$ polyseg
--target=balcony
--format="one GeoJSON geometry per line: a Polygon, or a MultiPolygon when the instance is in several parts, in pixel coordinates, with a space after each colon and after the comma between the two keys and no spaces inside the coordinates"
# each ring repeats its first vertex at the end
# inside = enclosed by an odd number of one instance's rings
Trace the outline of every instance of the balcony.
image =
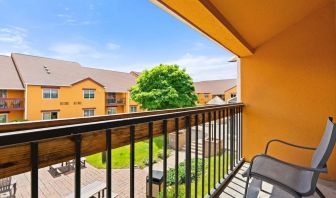
{"type": "MultiPolygon", "coordinates": [[[[173,188],[180,189],[178,181],[180,172],[176,171],[174,176],[175,186],[167,183],[167,171],[178,167],[179,162],[185,163],[185,188],[185,194],[196,192],[204,196],[209,193],[213,195],[220,193],[244,161],[242,157],[242,116],[243,104],[211,106],[136,113],[136,115],[126,114],[88,118],[34,122],[29,122],[22,124],[8,124],[0,127],[0,136],[1,166],[0,178],[15,176],[17,184],[17,197],[23,197],[29,194],[33,197],[42,196],[49,196],[63,197],[70,193],[74,193],[77,197],[86,185],[98,181],[102,182],[105,186],[107,195],[117,194],[121,197],[145,197],[146,175],[149,182],[148,194],[154,193],[153,180],[153,169],[163,171],[163,187],[161,192],[164,197],[168,193],[175,193],[173,188]],[[128,169],[118,171],[110,168],[113,160],[112,149],[130,144],[129,156],[130,165],[128,169]],[[135,143],[148,139],[149,145],[147,152],[149,157],[147,165],[144,169],[135,168],[135,160],[136,156],[135,143]],[[97,169],[88,164],[82,169],[82,157],[104,151],[107,151],[106,170],[97,169]],[[184,150],[173,150],[168,158],[168,134],[184,130],[185,143],[184,150]],[[66,162],[73,159],[73,171],[66,174],[62,177],[51,177],[47,167],[66,162]],[[163,136],[163,156],[161,162],[155,163],[153,156],[153,139],[157,136],[163,136]],[[59,182],[69,185],[64,190],[56,189],[59,182]],[[195,152],[193,149],[194,145],[199,145],[195,152]],[[46,195],[45,192],[54,192],[54,194],[46,195]],[[124,172],[121,176],[117,176],[120,172],[124,172]],[[191,177],[196,172],[197,177],[191,177]]],[[[177,140],[175,144],[180,144],[177,140]]]]}
{"type": "Polygon", "coordinates": [[[24,99],[22,98],[0,98],[0,112],[12,111],[23,110],[24,110],[24,99]]]}
{"type": "Polygon", "coordinates": [[[106,106],[109,107],[124,105],[125,105],[125,100],[126,102],[125,98],[107,98],[106,101],[106,106]]]}
{"type": "MultiPolygon", "coordinates": [[[[109,197],[144,197],[156,192],[153,170],[163,171],[162,184],[160,194],[164,197],[170,197],[175,194],[184,194],[188,197],[206,197],[243,197],[245,180],[241,175],[248,165],[242,154],[243,146],[242,141],[244,134],[242,130],[244,104],[231,104],[156,111],[86,118],[8,124],[0,126],[0,168],[0,178],[15,178],[16,184],[16,197],[51,197],[79,196],[87,186],[100,183],[102,191],[96,193],[95,196],[105,195],[109,197]],[[112,168],[112,163],[115,159],[112,153],[114,149],[122,147],[129,144],[129,158],[124,159],[130,162],[129,168],[119,169],[112,168]],[[135,148],[136,143],[144,140],[148,141],[148,160],[144,169],[136,166],[135,161],[140,152],[135,148]],[[99,169],[87,162],[83,165],[83,157],[106,151],[106,168],[99,169]],[[163,146],[162,161],[155,161],[153,138],[163,136],[163,146]],[[56,175],[51,173],[52,167],[56,166],[64,169],[63,163],[71,162],[71,169],[56,175]],[[171,170],[178,170],[182,162],[184,168],[171,174],[171,170]],[[181,136],[185,141],[181,150],[172,148],[181,148],[181,136]],[[185,175],[185,180],[180,183],[180,174],[185,175]],[[171,142],[172,134],[177,141],[171,142]]],[[[323,181],[318,184],[326,195],[332,195],[335,184],[323,181]]],[[[272,186],[267,186],[265,192],[272,191],[272,186]]]]}

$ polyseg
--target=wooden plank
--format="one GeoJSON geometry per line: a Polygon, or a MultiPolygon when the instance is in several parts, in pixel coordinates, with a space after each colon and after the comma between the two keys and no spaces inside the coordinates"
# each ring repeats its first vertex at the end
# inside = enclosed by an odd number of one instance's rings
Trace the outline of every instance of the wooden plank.
{"type": "MultiPolygon", "coordinates": [[[[62,119],[43,121],[35,121],[19,122],[0,124],[0,133],[3,132],[7,132],[25,130],[43,128],[47,127],[60,126],[75,124],[94,122],[98,121],[113,120],[126,118],[137,117],[162,114],[167,113],[185,111],[189,110],[193,110],[209,108],[209,106],[203,106],[199,107],[182,108],[163,110],[151,111],[141,112],[129,113],[125,113],[110,115],[106,115],[90,117],[72,118],[62,119]]],[[[232,105],[225,105],[228,106],[234,106],[232,105]]]]}
{"type": "MultiPolygon", "coordinates": [[[[60,138],[55,138],[42,141],[39,142],[39,166],[40,168],[74,159],[74,151],[75,145],[72,137],[64,137],[60,138]]],[[[29,143],[0,148],[0,178],[18,174],[30,171],[31,166],[30,163],[30,148],[29,143]]],[[[86,156],[104,151],[106,147],[106,139],[105,131],[95,131],[83,134],[81,151],[82,149],[82,156],[86,156]]],[[[123,126],[125,127],[113,128],[112,131],[112,148],[116,148],[130,144],[129,130],[129,126],[123,126]]],[[[136,142],[148,139],[148,123],[143,123],[135,126],[135,138],[136,142]]],[[[162,134],[162,120],[153,122],[153,132],[154,136],[158,136],[162,134]]],[[[22,127],[24,129],[31,129],[34,127],[40,128],[46,125],[45,121],[41,123],[37,122],[32,123],[24,123],[22,127]]],[[[84,118],[80,118],[78,119],[72,119],[71,121],[65,120],[59,121],[51,124],[53,127],[55,123],[61,125],[65,125],[63,124],[73,122],[77,123],[84,118]]],[[[158,112],[174,112],[183,111],[183,109],[176,110],[169,110],[153,112],[138,113],[137,115],[152,115],[158,112]]],[[[175,128],[174,118],[168,121],[168,133],[174,132],[175,128]]],[[[184,130],[185,126],[184,117],[179,120],[179,128],[184,130]]],[[[17,125],[11,125],[11,130],[18,130],[21,128],[17,125]]],[[[193,114],[191,121],[193,127],[195,124],[195,118],[193,114]]],[[[128,114],[124,114],[119,116],[114,116],[119,118],[125,116],[131,116],[128,114]]],[[[201,123],[202,116],[200,113],[198,123],[201,123]]],[[[205,120],[207,123],[208,119],[208,113],[206,113],[205,120]]],[[[97,121],[98,117],[89,120],[97,121]]],[[[236,105],[228,105],[231,107],[238,106],[236,105]]],[[[3,127],[1,131],[5,131],[3,127]]],[[[106,119],[105,116],[101,119],[106,119]]],[[[111,116],[106,116],[110,118],[111,120],[111,116]]]]}

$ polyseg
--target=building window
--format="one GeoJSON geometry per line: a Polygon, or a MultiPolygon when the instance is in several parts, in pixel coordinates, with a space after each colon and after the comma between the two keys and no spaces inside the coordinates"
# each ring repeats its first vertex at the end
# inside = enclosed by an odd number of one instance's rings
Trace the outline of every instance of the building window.
{"type": "Polygon", "coordinates": [[[0,90],[0,98],[7,98],[7,90],[0,90]]]}
{"type": "Polygon", "coordinates": [[[91,89],[86,89],[84,90],[83,91],[84,99],[94,99],[95,97],[95,90],[91,89]]]}
{"type": "Polygon", "coordinates": [[[204,94],[204,98],[209,98],[209,95],[208,94],[204,94]]]}
{"type": "Polygon", "coordinates": [[[231,93],[231,98],[232,98],[236,97],[236,93],[231,93]]]}
{"type": "Polygon", "coordinates": [[[84,109],[84,117],[90,117],[95,115],[95,109],[84,109]]]}
{"type": "Polygon", "coordinates": [[[107,111],[108,116],[109,115],[116,114],[117,112],[116,108],[109,108],[107,111]]]}
{"type": "Polygon", "coordinates": [[[130,112],[137,112],[137,106],[130,106],[130,112]]]}
{"type": "Polygon", "coordinates": [[[7,123],[8,119],[8,115],[6,114],[0,114],[0,123],[7,123]]]}
{"type": "Polygon", "coordinates": [[[47,88],[43,89],[43,98],[46,99],[57,99],[58,97],[58,89],[52,89],[47,88]]]}
{"type": "Polygon", "coordinates": [[[58,119],[58,112],[56,111],[52,111],[54,112],[43,112],[42,115],[43,118],[41,119],[46,120],[51,120],[58,119]]]}

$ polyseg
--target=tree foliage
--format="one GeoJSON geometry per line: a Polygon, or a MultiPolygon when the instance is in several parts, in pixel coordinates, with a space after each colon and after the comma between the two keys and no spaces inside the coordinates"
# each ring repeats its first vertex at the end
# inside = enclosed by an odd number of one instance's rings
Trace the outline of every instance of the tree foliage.
{"type": "Polygon", "coordinates": [[[195,94],[195,90],[192,79],[185,71],[184,69],[180,69],[178,65],[164,65],[162,64],[149,70],[145,70],[140,76],[137,80],[137,84],[131,88],[131,99],[139,103],[143,109],[152,110],[166,109],[170,108],[189,107],[196,105],[197,97],[195,94]]]}

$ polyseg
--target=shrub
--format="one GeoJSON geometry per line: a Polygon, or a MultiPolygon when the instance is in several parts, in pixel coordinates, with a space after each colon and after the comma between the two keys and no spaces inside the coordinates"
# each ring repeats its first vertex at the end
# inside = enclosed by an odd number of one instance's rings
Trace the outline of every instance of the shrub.
{"type": "MultiPolygon", "coordinates": [[[[199,158],[198,163],[198,172],[196,176],[196,168],[195,170],[196,164],[196,160],[194,159],[192,159],[191,164],[191,181],[195,180],[195,179],[201,175],[202,163],[202,162],[199,158]]],[[[185,161],[178,164],[178,183],[181,184],[185,183],[186,177],[186,172],[185,161]]],[[[167,185],[174,185],[175,183],[175,169],[171,168],[167,171],[167,185]]]]}

